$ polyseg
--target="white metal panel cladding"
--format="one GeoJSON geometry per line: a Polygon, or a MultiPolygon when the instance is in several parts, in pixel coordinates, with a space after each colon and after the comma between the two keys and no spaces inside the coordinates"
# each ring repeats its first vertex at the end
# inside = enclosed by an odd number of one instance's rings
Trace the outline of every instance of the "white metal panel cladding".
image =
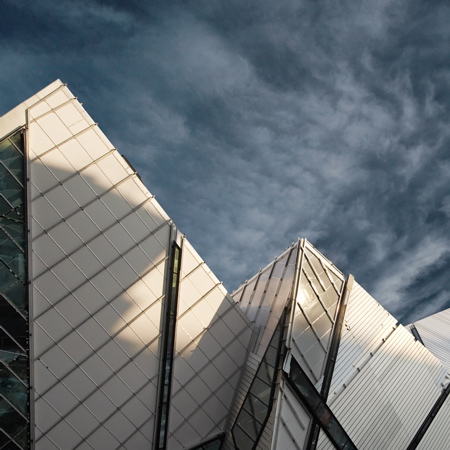
{"type": "Polygon", "coordinates": [[[330,341],[331,333],[335,318],[336,309],[345,278],[336,270],[329,263],[316,249],[306,242],[301,262],[297,295],[294,307],[293,320],[290,333],[291,339],[287,344],[291,350],[294,357],[314,384],[319,383],[323,372],[330,341]]]}
{"type": "Polygon", "coordinates": [[[299,241],[298,241],[246,283],[233,294],[233,298],[238,301],[241,308],[249,319],[254,322],[256,326],[261,327],[261,333],[257,343],[256,353],[262,357],[277,325],[285,306],[293,286],[297,256],[299,249],[299,241]]]}
{"type": "Polygon", "coordinates": [[[216,435],[225,430],[226,422],[245,361],[251,334],[250,322],[186,239],[184,239],[181,267],[182,274],[177,322],[171,408],[169,419],[169,433],[168,448],[173,449],[187,448],[216,435]]]}
{"type": "Polygon", "coordinates": [[[418,446],[416,450],[435,450],[448,449],[450,446],[448,430],[450,422],[450,395],[444,403],[425,434],[418,446]]]}
{"type": "MultiPolygon", "coordinates": [[[[393,448],[406,448],[441,392],[440,382],[442,378],[443,368],[439,361],[419,343],[401,325],[392,334],[332,404],[331,409],[350,436],[357,447],[366,449],[393,448]],[[359,406],[355,415],[355,405],[359,406]],[[379,441],[382,437],[386,441],[379,441]]],[[[320,441],[318,449],[331,448],[320,441]]],[[[377,326],[374,321],[371,326],[377,326]]]]}
{"type": "Polygon", "coordinates": [[[27,109],[34,105],[36,113],[40,115],[44,113],[50,109],[50,106],[44,102],[37,103],[63,86],[63,83],[58,79],[25,101],[18,105],[0,118],[0,136],[3,136],[9,133],[15,129],[26,124],[26,119],[27,109]]]}
{"type": "Polygon", "coordinates": [[[450,309],[448,309],[413,323],[417,329],[424,344],[446,367],[450,369],[450,309]]]}
{"type": "Polygon", "coordinates": [[[354,282],[347,306],[338,354],[329,394],[330,405],[339,394],[371,357],[376,350],[393,331],[396,325],[396,319],[392,316],[361,287],[358,283],[354,282]]]}
{"type": "Polygon", "coordinates": [[[281,450],[304,450],[308,433],[308,429],[311,422],[311,417],[309,413],[298,400],[287,384],[282,382],[279,393],[276,422],[275,423],[274,439],[272,445],[272,449],[281,450]]]}
{"type": "MultiPolygon", "coordinates": [[[[174,234],[183,248],[171,409],[169,416],[169,449],[182,449],[231,429],[257,367],[258,355],[262,355],[299,275],[299,288],[286,343],[319,387],[343,275],[304,239],[297,242],[234,293],[232,299],[146,189],[132,167],[122,158],[67,88],[57,81],[0,119],[0,130],[7,132],[27,122],[27,141],[29,145],[32,308],[33,334],[34,409],[36,420],[35,440],[37,449],[78,448],[151,448],[154,430],[162,312],[165,292],[168,254],[174,234]],[[296,264],[299,250],[304,265],[296,264]]],[[[440,393],[446,370],[383,309],[356,282],[349,302],[328,403],[359,448],[406,448],[440,393]]],[[[306,432],[304,409],[285,387],[278,399],[257,448],[269,449],[273,431],[273,448],[301,448],[306,432]]],[[[415,323],[424,342],[443,361],[449,363],[450,310],[415,323]]],[[[450,411],[448,398],[418,448],[448,448],[447,434],[450,411]]],[[[328,439],[321,434],[319,448],[331,448],[328,439]]]]}
{"type": "Polygon", "coordinates": [[[30,109],[29,125],[32,232],[33,269],[34,343],[36,430],[36,448],[74,448],[82,442],[86,448],[134,448],[151,445],[158,373],[158,347],[166,261],[169,247],[169,219],[128,165],[101,132],[67,88],[62,87],[30,109]]]}

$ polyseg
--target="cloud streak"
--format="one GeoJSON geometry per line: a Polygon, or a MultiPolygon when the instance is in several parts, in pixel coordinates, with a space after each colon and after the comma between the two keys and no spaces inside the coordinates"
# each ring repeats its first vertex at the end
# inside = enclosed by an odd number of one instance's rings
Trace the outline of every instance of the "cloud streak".
{"type": "Polygon", "coordinates": [[[2,36],[6,44],[0,51],[4,69],[0,77],[6,111],[57,77],[67,82],[114,144],[131,160],[148,186],[229,290],[233,290],[299,237],[306,237],[343,271],[351,274],[406,324],[440,308],[449,307],[447,274],[450,267],[448,232],[450,216],[449,106],[449,7],[443,2],[430,7],[424,2],[340,2],[233,2],[209,1],[157,3],[107,1],[78,3],[70,7],[48,0],[31,5],[23,1],[5,1],[5,19],[16,32],[2,36]]]}

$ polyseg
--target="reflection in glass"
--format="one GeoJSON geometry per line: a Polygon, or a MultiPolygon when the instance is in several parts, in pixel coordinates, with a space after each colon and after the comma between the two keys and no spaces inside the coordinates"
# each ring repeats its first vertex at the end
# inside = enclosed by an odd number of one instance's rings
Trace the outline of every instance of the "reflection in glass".
{"type": "Polygon", "coordinates": [[[335,290],[333,287],[329,287],[326,291],[321,294],[320,297],[321,300],[323,305],[328,309],[333,308],[331,307],[335,306],[339,299],[339,295],[335,290]]]}
{"type": "Polygon", "coordinates": [[[4,397],[9,403],[25,416],[27,415],[27,411],[28,391],[27,386],[13,373],[5,367],[0,368],[0,395],[4,397]]]}
{"type": "Polygon", "coordinates": [[[251,395],[255,396],[261,401],[267,405],[269,405],[271,397],[270,398],[271,388],[272,386],[263,381],[257,376],[256,376],[253,383],[251,391],[251,395]]]}
{"type": "Polygon", "coordinates": [[[12,174],[19,180],[23,180],[23,156],[18,150],[11,142],[8,138],[0,144],[1,161],[6,167],[9,171],[12,174]]]}
{"type": "Polygon", "coordinates": [[[313,268],[317,275],[320,275],[324,270],[324,269],[320,260],[319,259],[310,249],[306,248],[305,251],[305,255],[308,260],[313,268]]]}
{"type": "Polygon", "coordinates": [[[239,426],[235,426],[233,429],[233,436],[235,443],[236,448],[245,450],[246,449],[252,449],[254,444],[254,440],[249,437],[239,426]]]}
{"type": "Polygon", "coordinates": [[[9,302],[13,304],[20,313],[24,316],[26,315],[28,307],[27,302],[27,297],[26,288],[24,284],[17,280],[13,285],[11,285],[3,291],[5,295],[9,302]]]}
{"type": "Polygon", "coordinates": [[[246,407],[250,407],[249,411],[252,416],[259,422],[262,424],[264,421],[267,410],[267,405],[260,400],[255,396],[249,396],[249,402],[244,405],[246,407]]]}
{"type": "Polygon", "coordinates": [[[254,441],[257,439],[258,434],[261,424],[253,418],[253,416],[249,414],[246,410],[249,406],[249,402],[245,402],[244,407],[240,412],[236,423],[239,427],[245,431],[250,438],[254,441]]]}
{"type": "Polygon", "coordinates": [[[251,450],[255,448],[263,430],[272,408],[276,380],[282,351],[283,337],[283,329],[286,315],[286,311],[284,311],[260,364],[257,371],[232,430],[232,434],[236,447],[241,450],[251,450]]]}
{"type": "MultiPolygon", "coordinates": [[[[259,378],[266,382],[271,383],[272,380],[274,375],[274,367],[273,367],[266,361],[262,361],[261,366],[261,368],[260,372],[258,376],[259,378]]],[[[276,349],[274,349],[275,357],[276,359],[276,353],[277,353],[276,349]]]]}
{"type": "Polygon", "coordinates": [[[1,424],[0,437],[0,448],[28,448],[29,430],[29,339],[26,252],[26,226],[24,218],[25,203],[24,152],[22,130],[0,142],[0,420],[1,424]],[[15,445],[9,438],[14,439],[15,445]]]}
{"type": "Polygon", "coordinates": [[[223,434],[218,437],[212,440],[190,449],[191,450],[219,450],[221,444],[223,440],[224,435],[223,434]]]}
{"type": "Polygon", "coordinates": [[[161,365],[161,370],[158,391],[159,389],[157,428],[156,434],[158,437],[158,449],[166,449],[168,419],[170,402],[173,359],[178,297],[179,280],[181,261],[181,248],[174,242],[172,248],[169,290],[166,297],[167,301],[163,326],[163,340],[161,353],[163,361],[161,365]]]}

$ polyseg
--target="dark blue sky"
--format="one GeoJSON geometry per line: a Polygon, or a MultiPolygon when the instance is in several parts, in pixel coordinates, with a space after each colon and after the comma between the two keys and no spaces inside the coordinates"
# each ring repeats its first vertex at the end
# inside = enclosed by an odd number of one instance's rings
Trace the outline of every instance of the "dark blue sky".
{"type": "Polygon", "coordinates": [[[450,230],[450,7],[446,2],[260,1],[110,1],[2,0],[1,7],[0,85],[1,115],[59,77],[65,82],[118,149],[132,162],[150,189],[230,292],[264,266],[299,237],[306,237],[345,273],[353,273],[358,282],[405,324],[450,306],[450,230]]]}

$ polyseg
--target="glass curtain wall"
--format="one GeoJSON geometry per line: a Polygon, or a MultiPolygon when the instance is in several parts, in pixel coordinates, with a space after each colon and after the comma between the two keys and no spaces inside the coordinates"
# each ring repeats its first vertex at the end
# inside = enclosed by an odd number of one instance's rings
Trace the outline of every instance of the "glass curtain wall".
{"type": "Polygon", "coordinates": [[[280,361],[283,351],[283,336],[286,313],[286,309],[281,317],[262,360],[257,371],[254,379],[233,427],[232,432],[236,448],[242,450],[251,450],[255,448],[257,444],[272,409],[275,388],[280,361]]]}
{"type": "Polygon", "coordinates": [[[167,302],[163,330],[163,337],[162,356],[163,360],[161,368],[159,392],[158,411],[156,440],[157,438],[157,449],[162,450],[166,449],[167,437],[168,417],[169,413],[172,375],[174,351],[174,347],[178,297],[179,282],[181,263],[181,249],[174,241],[172,249],[169,290],[167,297],[167,302]]]}
{"type": "Polygon", "coordinates": [[[26,228],[25,160],[23,130],[20,130],[0,142],[0,448],[12,448],[27,449],[29,440],[29,334],[28,311],[26,228]]]}

